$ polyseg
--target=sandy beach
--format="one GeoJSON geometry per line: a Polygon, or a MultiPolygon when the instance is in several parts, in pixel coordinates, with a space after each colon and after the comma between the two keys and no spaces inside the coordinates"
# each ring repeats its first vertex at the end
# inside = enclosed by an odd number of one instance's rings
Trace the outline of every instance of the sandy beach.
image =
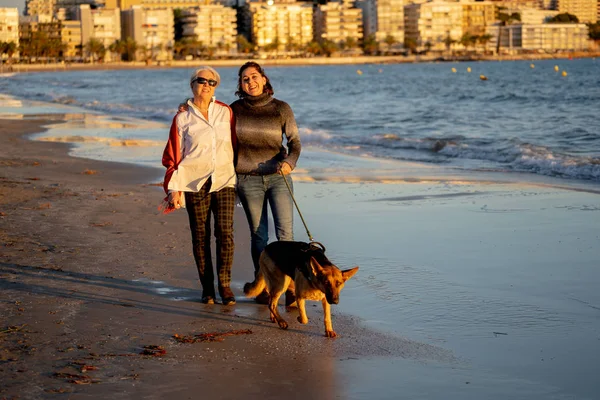
{"type": "MultiPolygon", "coordinates": [[[[267,309],[241,297],[241,284],[250,279],[248,237],[240,208],[236,219],[236,252],[233,276],[238,303],[232,307],[203,305],[189,244],[185,212],[164,216],[156,210],[163,194],[155,184],[161,178],[158,170],[68,157],[68,144],[30,141],[22,136],[39,131],[52,120],[4,120],[0,122],[1,167],[0,182],[0,230],[2,249],[0,264],[0,380],[1,398],[47,398],[59,393],[69,393],[71,398],[195,398],[200,394],[220,399],[251,398],[335,398],[337,385],[333,359],[413,353],[419,357],[451,360],[449,353],[431,346],[414,346],[407,340],[367,330],[351,318],[335,316],[334,324],[341,337],[336,340],[325,340],[320,316],[315,314],[307,326],[296,324],[284,332],[268,321],[267,309]],[[181,344],[174,336],[193,337],[209,333],[226,334],[221,341],[201,341],[181,344]],[[147,346],[159,346],[167,353],[161,356],[142,354],[147,346]]],[[[296,314],[285,313],[290,320],[296,314]]]]}
{"type": "MultiPolygon", "coordinates": [[[[19,114],[20,103],[0,116],[0,398],[184,399],[208,396],[215,399],[546,399],[594,399],[600,390],[595,374],[600,366],[598,311],[600,307],[599,236],[600,189],[596,183],[522,174],[478,173],[437,166],[330,154],[322,165],[311,149],[303,150],[302,164],[294,173],[296,197],[315,239],[326,244],[329,256],[341,267],[361,266],[359,273],[346,284],[340,304],[331,310],[338,339],[325,339],[321,307],[314,303],[308,305],[309,324],[297,324],[295,309],[284,313],[291,327],[285,332],[269,321],[267,308],[242,297],[242,286],[252,277],[247,226],[241,207],[237,209],[235,225],[236,248],[232,286],[238,302],[235,306],[202,305],[185,211],[164,216],[156,209],[162,198],[160,169],[73,157],[73,144],[29,139],[29,135],[48,130],[51,137],[69,137],[69,115],[26,103],[36,114],[19,114]]],[[[298,218],[295,229],[297,240],[307,240],[298,218]]],[[[98,129],[91,117],[79,129],[98,129]]]]}

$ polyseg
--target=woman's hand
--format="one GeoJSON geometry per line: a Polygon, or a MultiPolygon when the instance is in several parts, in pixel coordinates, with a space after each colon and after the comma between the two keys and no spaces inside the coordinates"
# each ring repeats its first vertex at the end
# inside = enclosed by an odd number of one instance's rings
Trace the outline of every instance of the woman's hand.
{"type": "Polygon", "coordinates": [[[177,209],[181,208],[182,204],[182,196],[183,196],[182,192],[178,191],[174,191],[169,193],[168,198],[169,205],[175,207],[173,208],[177,209]]]}
{"type": "Polygon", "coordinates": [[[291,173],[292,171],[292,167],[285,161],[281,163],[281,167],[280,168],[279,173],[283,175],[287,175],[291,173]]]}
{"type": "Polygon", "coordinates": [[[187,105],[187,100],[184,102],[179,104],[178,109],[178,113],[185,112],[187,112],[189,108],[188,103],[187,105]]]}

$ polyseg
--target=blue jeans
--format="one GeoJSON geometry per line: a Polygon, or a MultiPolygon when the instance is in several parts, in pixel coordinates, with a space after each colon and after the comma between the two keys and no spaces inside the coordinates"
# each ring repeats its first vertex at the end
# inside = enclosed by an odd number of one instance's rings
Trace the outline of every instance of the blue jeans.
{"type": "MultiPolygon", "coordinates": [[[[259,257],[269,241],[268,232],[268,214],[267,203],[269,203],[274,222],[276,236],[278,240],[293,241],[293,200],[282,175],[278,174],[264,175],[248,175],[238,174],[238,181],[237,185],[238,195],[245,211],[251,234],[251,253],[256,275],[259,268],[259,257]]],[[[293,191],[293,182],[290,175],[286,175],[287,181],[293,191]]]]}

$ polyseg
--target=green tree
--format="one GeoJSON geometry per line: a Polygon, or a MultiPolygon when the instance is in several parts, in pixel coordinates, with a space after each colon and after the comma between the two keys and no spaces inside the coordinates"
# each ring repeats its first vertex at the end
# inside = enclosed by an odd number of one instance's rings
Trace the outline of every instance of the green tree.
{"type": "Polygon", "coordinates": [[[379,43],[378,43],[374,34],[372,34],[365,37],[363,38],[362,47],[363,52],[368,55],[374,55],[378,53],[379,51],[379,43]]]}
{"type": "MultiPolygon", "coordinates": [[[[121,53],[125,61],[135,61],[137,57],[136,56],[137,52],[141,47],[133,38],[127,37],[126,39],[121,41],[121,53]]],[[[150,49],[152,53],[155,49],[150,49]]]]}
{"type": "Polygon", "coordinates": [[[418,47],[416,39],[410,37],[406,37],[405,35],[404,43],[404,47],[407,49],[412,53],[416,53],[417,47],[418,47]]]}
{"type": "Polygon", "coordinates": [[[312,42],[307,43],[305,47],[305,48],[306,53],[313,55],[320,55],[322,52],[321,46],[318,42],[314,41],[310,41],[312,42]]]}
{"type": "Polygon", "coordinates": [[[599,22],[592,24],[588,24],[589,32],[589,38],[592,40],[596,41],[600,41],[600,22],[599,22]]]}
{"type": "Polygon", "coordinates": [[[237,48],[239,53],[240,52],[246,54],[251,53],[253,50],[254,46],[245,36],[240,34],[236,38],[237,48]]]}
{"type": "Polygon", "coordinates": [[[92,57],[92,61],[94,62],[103,58],[107,50],[104,45],[101,41],[95,38],[91,38],[85,45],[85,51],[92,57]]]}
{"type": "Polygon", "coordinates": [[[391,49],[397,42],[396,38],[393,35],[389,34],[384,38],[384,43],[386,44],[386,48],[388,53],[391,52],[391,49]]]}
{"type": "Polygon", "coordinates": [[[578,17],[572,14],[568,13],[561,13],[547,20],[548,23],[579,23],[579,21],[578,17]]]}
{"type": "Polygon", "coordinates": [[[488,43],[490,42],[493,37],[492,35],[488,34],[484,34],[477,37],[477,42],[483,46],[485,50],[485,47],[486,49],[488,43]]]}
{"type": "Polygon", "coordinates": [[[358,46],[358,42],[357,41],[354,37],[348,36],[344,39],[345,45],[346,48],[351,50],[356,48],[358,46]]]}
{"type": "Polygon", "coordinates": [[[446,37],[444,38],[442,42],[443,42],[446,48],[447,52],[451,53],[450,52],[451,49],[453,44],[457,43],[457,41],[456,40],[451,38],[450,34],[448,33],[446,37]]]}
{"type": "Polygon", "coordinates": [[[3,58],[1,57],[4,53],[5,54],[7,55],[9,60],[11,59],[13,55],[17,52],[18,48],[17,44],[16,43],[11,41],[12,42],[0,42],[0,58],[3,58]]]}
{"type": "Polygon", "coordinates": [[[322,54],[326,56],[327,57],[331,57],[332,54],[339,50],[339,49],[338,45],[334,42],[330,40],[326,39],[321,44],[322,54]]]}

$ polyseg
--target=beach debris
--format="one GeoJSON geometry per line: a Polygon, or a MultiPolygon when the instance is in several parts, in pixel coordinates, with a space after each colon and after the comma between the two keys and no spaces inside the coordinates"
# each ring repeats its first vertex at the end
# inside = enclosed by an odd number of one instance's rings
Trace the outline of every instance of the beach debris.
{"type": "Polygon", "coordinates": [[[83,171],[82,174],[89,175],[94,175],[98,173],[96,172],[98,171],[94,170],[87,169],[83,171]]]}
{"type": "Polygon", "coordinates": [[[0,334],[17,332],[23,329],[28,324],[24,324],[20,326],[9,326],[0,332],[0,334]]]}
{"type": "Polygon", "coordinates": [[[480,76],[480,80],[484,81],[489,79],[484,75],[480,75],[479,78],[480,76]]]}
{"type": "Polygon", "coordinates": [[[93,227],[101,227],[112,226],[112,222],[104,222],[102,223],[90,223],[90,226],[93,227]]]}
{"type": "Polygon", "coordinates": [[[65,379],[70,383],[82,385],[100,383],[101,381],[96,379],[92,379],[89,375],[74,374],[62,372],[55,372],[53,376],[56,378],[60,378],[65,379]]]}
{"type": "Polygon", "coordinates": [[[156,357],[160,357],[166,354],[167,353],[165,349],[161,346],[157,345],[147,345],[143,347],[144,350],[139,354],[152,356],[156,357]]]}
{"type": "Polygon", "coordinates": [[[36,181],[40,180],[40,178],[36,177],[32,177],[30,178],[26,178],[27,180],[36,181]]]}
{"type": "Polygon", "coordinates": [[[242,330],[235,330],[223,332],[218,332],[197,334],[192,336],[183,336],[178,334],[174,334],[173,337],[175,340],[181,343],[211,342],[220,342],[224,340],[223,337],[228,336],[247,334],[252,334],[253,332],[249,329],[244,329],[242,330]]]}
{"type": "Polygon", "coordinates": [[[70,393],[71,391],[71,390],[63,388],[60,388],[56,389],[45,389],[44,391],[48,393],[70,393]]]}

